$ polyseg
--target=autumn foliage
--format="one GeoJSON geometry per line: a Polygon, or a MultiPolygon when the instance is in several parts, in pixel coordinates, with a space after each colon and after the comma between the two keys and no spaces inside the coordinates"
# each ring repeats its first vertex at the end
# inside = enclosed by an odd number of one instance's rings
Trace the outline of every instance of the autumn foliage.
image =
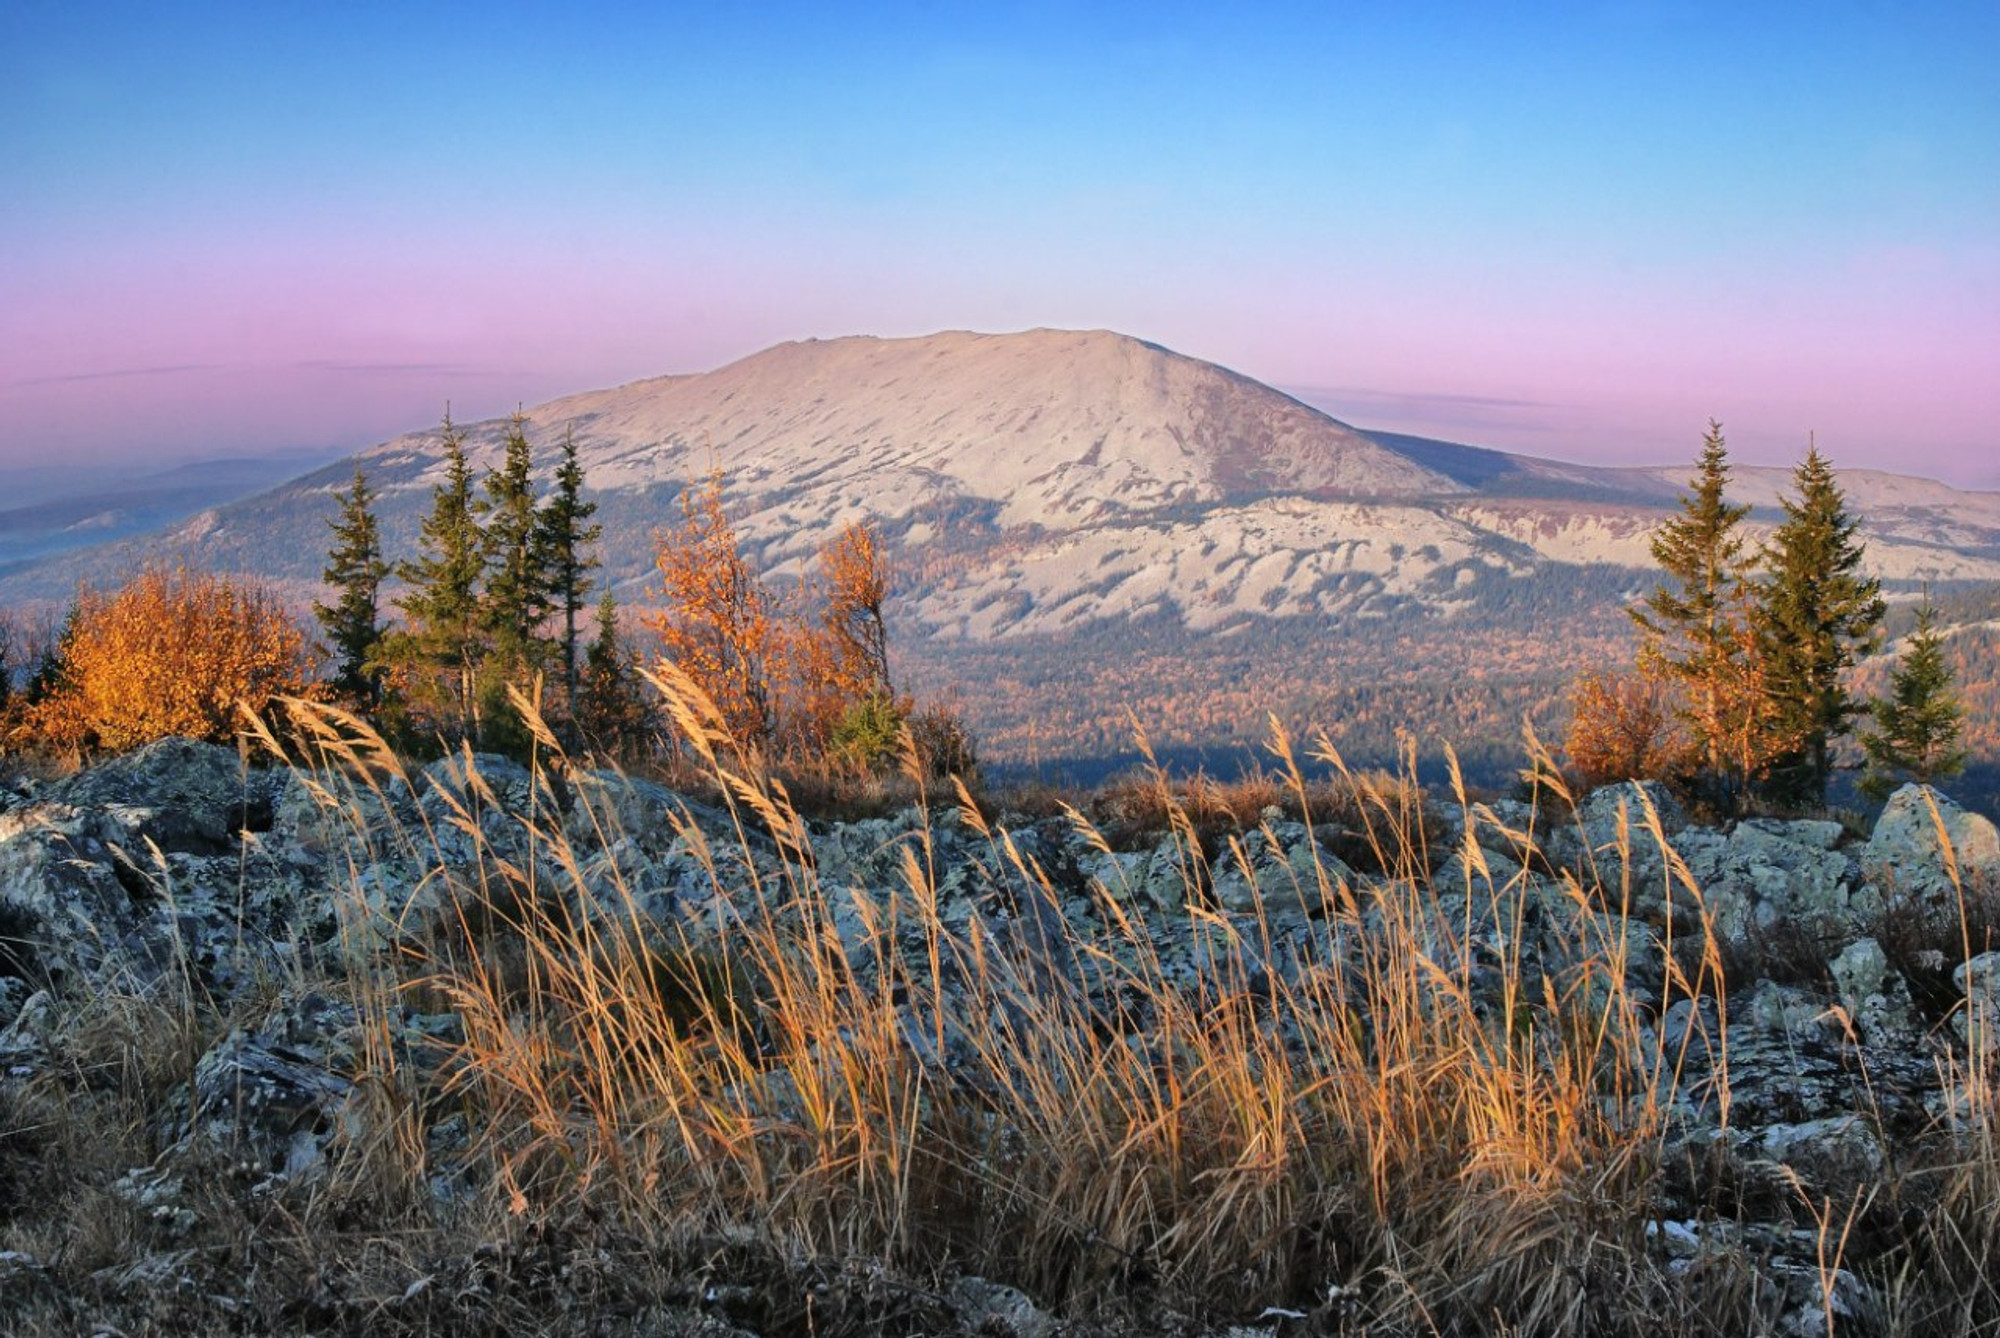
{"type": "Polygon", "coordinates": [[[239,701],[260,705],[274,695],[303,693],[311,680],[304,631],[278,600],[263,590],[223,576],[153,568],[111,592],[82,589],[62,640],[57,676],[48,697],[35,708],[30,724],[46,741],[62,746],[120,750],[172,735],[227,741],[236,731],[239,701]]]}
{"type": "Polygon", "coordinates": [[[1677,724],[1671,689],[1658,675],[1641,672],[1606,671],[1586,674],[1577,679],[1570,690],[1571,721],[1564,746],[1572,769],[1587,785],[1596,786],[1624,780],[1664,778],[1688,767],[1695,761],[1689,743],[1677,724]]]}
{"type": "Polygon", "coordinates": [[[968,773],[976,764],[976,747],[956,713],[897,694],[892,685],[884,610],[890,580],[879,537],[869,525],[851,522],[820,548],[811,573],[794,588],[771,590],[748,566],[724,507],[722,478],[715,473],[683,493],[681,523],[657,535],[655,561],[661,584],[662,609],[647,621],[661,642],[660,654],[716,706],[724,730],[739,749],[764,758],[871,774],[893,769],[906,729],[932,770],[968,773]]]}
{"type": "Polygon", "coordinates": [[[712,473],[704,485],[687,489],[681,497],[681,525],[658,536],[655,558],[664,597],[664,608],[646,621],[660,639],[662,657],[676,664],[718,709],[728,733],[741,745],[771,741],[777,728],[775,686],[783,661],[785,636],[772,598],[747,565],[723,506],[721,476],[712,473]]]}

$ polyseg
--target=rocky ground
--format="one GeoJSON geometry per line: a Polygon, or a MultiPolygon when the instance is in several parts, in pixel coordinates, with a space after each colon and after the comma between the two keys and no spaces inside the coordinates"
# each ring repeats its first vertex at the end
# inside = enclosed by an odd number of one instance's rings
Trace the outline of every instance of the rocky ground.
{"type": "MultiPolygon", "coordinates": [[[[721,962],[774,889],[813,887],[799,932],[829,935],[863,987],[887,971],[927,972],[935,991],[896,992],[906,1055],[943,1085],[991,1070],[982,1027],[1032,1028],[1048,1001],[1068,1000],[1129,1049],[1158,1044],[1162,993],[1136,987],[1125,958],[1150,952],[1145,977],[1209,1005],[1284,998],[1343,961],[1381,974],[1381,944],[1408,945],[1501,1036],[1522,1028],[1518,983],[1551,1002],[1606,992],[1636,1007],[1635,1047],[1670,1059],[1613,1099],[1658,1110],[1634,1221],[1611,1225],[1660,1304],[1700,1313],[1704,1288],[1734,1291],[1726,1312],[1767,1333],[1950,1331],[1997,1323],[1993,1286],[1974,1279],[1930,1305],[1910,1289],[1940,1263],[1938,1240],[2000,1211],[1963,1169],[1993,1149],[1992,1020],[2000,1011],[2000,953],[1991,949],[2000,846],[1993,824],[1915,786],[1897,793],[1866,835],[1834,821],[1749,819],[1725,829],[1693,825],[1660,787],[1613,787],[1554,817],[1549,804],[1425,805],[1417,843],[1368,835],[1365,808],[1310,825],[1279,807],[1238,833],[1171,826],[1115,843],[1058,817],[982,822],[948,807],[838,825],[733,818],[724,807],[606,772],[541,778],[497,757],[445,762],[375,788],[335,792],[327,773],[255,764],[228,749],[170,740],[63,779],[0,791],[0,1328],[12,1332],[1072,1333],[1164,1331],[1281,1335],[1361,1330],[1381,1320],[1370,1277],[1326,1273],[1266,1287],[1255,1300],[1179,1294],[1142,1276],[1087,1306],[954,1269],[949,1257],[918,1267],[818,1249],[756,1223],[698,1219],[650,1233],[615,1212],[526,1213],[469,1098],[470,1018],[420,950],[456,914],[455,889],[496,869],[549,893],[568,923],[629,923],[721,962]],[[998,1024],[948,1016],[972,991],[952,971],[976,953],[1008,982],[977,997],[998,1024]],[[920,862],[936,928],[884,916],[920,862]],[[1426,898],[1391,902],[1384,887],[1425,881],[1426,898]]],[[[502,954],[509,922],[488,900],[488,920],[464,936],[502,954]]],[[[1272,1051],[1306,1060],[1311,1037],[1286,1033],[1272,1051]]]]}

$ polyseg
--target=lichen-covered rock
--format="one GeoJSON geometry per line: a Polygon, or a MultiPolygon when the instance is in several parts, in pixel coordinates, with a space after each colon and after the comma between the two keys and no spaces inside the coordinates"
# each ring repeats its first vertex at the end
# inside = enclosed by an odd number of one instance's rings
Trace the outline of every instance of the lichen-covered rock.
{"type": "Polygon", "coordinates": [[[394,1049],[390,1060],[406,1082],[425,1083],[447,1063],[460,1037],[455,1020],[390,1009],[386,1016],[364,1021],[354,1005],[313,992],[287,999],[256,1028],[234,1030],[199,1058],[180,1113],[168,1130],[169,1148],[159,1161],[163,1171],[191,1157],[221,1155],[251,1175],[278,1183],[317,1175],[335,1145],[360,1136],[368,1126],[359,1104],[366,1098],[356,1084],[363,1064],[363,1028],[387,1024],[387,1032],[372,1032],[394,1049]]]}
{"type": "Polygon", "coordinates": [[[162,966],[158,953],[137,934],[142,905],[155,899],[155,889],[96,835],[98,813],[47,801],[0,816],[0,913],[10,925],[9,972],[34,981],[87,980],[109,970],[126,969],[142,980],[153,978],[162,966]]]}
{"type": "Polygon", "coordinates": [[[1954,983],[1964,997],[1964,1004],[1952,1017],[1953,1027],[1962,1042],[1992,1051],[2000,1047],[2000,952],[1985,952],[1956,967],[1953,976],[1954,983]]]}
{"type": "Polygon", "coordinates": [[[1874,938],[1863,938],[1848,945],[1828,965],[1842,1004],[1865,1040],[1873,1044],[1891,1044],[1907,1040],[1915,1029],[1908,984],[1891,967],[1883,949],[1874,938]]]}
{"type": "Polygon", "coordinates": [[[194,1071],[186,1115],[176,1132],[174,1150],[216,1150],[262,1174],[292,1180],[319,1167],[329,1144],[340,1136],[358,1136],[363,1127],[355,1096],[357,1014],[353,1006],[313,994],[290,1002],[253,1031],[236,1030],[200,1058],[194,1071]]]}
{"type": "Polygon", "coordinates": [[[1028,1296],[1015,1288],[973,1276],[959,1278],[952,1287],[948,1299],[965,1331],[1001,1338],[1052,1338],[1063,1328],[1056,1319],[1036,1306],[1028,1296]]]}
{"type": "Polygon", "coordinates": [[[1079,862],[1083,871],[1114,901],[1150,907],[1164,913],[1177,913],[1184,907],[1190,886],[1198,887],[1202,878],[1200,852],[1189,850],[1179,838],[1164,837],[1148,852],[1086,853],[1079,862]]]}
{"type": "Polygon", "coordinates": [[[268,825],[270,816],[268,788],[247,786],[244,762],[234,748],[171,737],[109,759],[49,787],[46,801],[108,814],[127,835],[135,857],[143,854],[146,841],[165,851],[209,855],[233,851],[240,830],[268,825]]]}
{"type": "MultiPolygon", "coordinates": [[[[1853,941],[1882,907],[1879,891],[1861,881],[1856,863],[1836,846],[1843,831],[1837,823],[1754,819],[1742,821],[1725,837],[1691,829],[1675,839],[1720,938],[1732,947],[1752,946],[1781,926],[1794,927],[1836,945],[1853,941]]],[[[1675,897],[1692,900],[1692,893],[1677,888],[1675,897]]]]}
{"type": "Polygon", "coordinates": [[[1587,886],[1601,887],[1609,905],[1623,905],[1629,899],[1634,915],[1660,923],[1680,912],[1683,920],[1692,923],[1695,917],[1672,876],[1663,840],[1678,847],[1684,832],[1697,837],[1700,831],[1688,829],[1685,811],[1662,784],[1648,781],[1622,783],[1601,787],[1584,798],[1571,822],[1559,823],[1540,840],[1535,850],[1555,868],[1571,871],[1587,886]],[[1654,833],[1649,813],[1658,819],[1659,833],[1654,833]]]}
{"type": "Polygon", "coordinates": [[[1880,1173],[1886,1156],[1874,1127],[1864,1118],[1852,1112],[1798,1123],[1767,1126],[1756,1134],[1754,1147],[1763,1158],[1794,1173],[1808,1185],[1820,1187],[1851,1187],[1870,1183],[1880,1173]]]}
{"type": "Polygon", "coordinates": [[[1577,812],[1578,825],[1588,838],[1592,848],[1601,850],[1615,845],[1618,838],[1621,809],[1628,835],[1635,835],[1651,827],[1649,816],[1656,817],[1664,835],[1671,837],[1688,827],[1688,816],[1669,789],[1658,781],[1645,780],[1624,782],[1600,787],[1584,799],[1577,812]]]}
{"type": "Polygon", "coordinates": [[[1941,792],[1922,785],[1905,785],[1892,795],[1878,819],[1861,859],[1870,877],[1888,888],[1921,897],[1949,898],[1954,896],[1940,835],[1948,842],[1961,880],[2000,881],[2000,829],[1983,816],[1966,811],[1941,792]]]}
{"type": "Polygon", "coordinates": [[[1338,898],[1343,885],[1352,887],[1354,872],[1330,852],[1317,849],[1306,828],[1299,824],[1279,823],[1247,833],[1233,843],[1211,871],[1215,900],[1225,911],[1250,915],[1262,908],[1277,910],[1297,909],[1313,915],[1325,912],[1329,898],[1338,898]]]}
{"type": "Polygon", "coordinates": [[[273,807],[269,839],[283,855],[302,867],[311,868],[366,852],[390,859],[409,847],[409,838],[420,833],[415,799],[406,781],[399,775],[379,775],[366,782],[359,779],[333,778],[301,771],[285,771],[273,807]]]}

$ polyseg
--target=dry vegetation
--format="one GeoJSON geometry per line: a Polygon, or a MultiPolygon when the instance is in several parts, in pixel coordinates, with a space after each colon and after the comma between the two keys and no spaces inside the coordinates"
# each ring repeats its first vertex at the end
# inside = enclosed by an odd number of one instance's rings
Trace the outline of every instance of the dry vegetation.
{"type": "MultiPolygon", "coordinates": [[[[1237,788],[1146,779],[1100,797],[1102,829],[1071,812],[1106,850],[1120,828],[1181,833],[1190,932],[1208,943],[1210,971],[1181,979],[1108,891],[1093,908],[1102,932],[1064,945],[1103,992],[1065,990],[947,911],[922,829],[902,848],[902,886],[850,900],[879,932],[862,960],[847,949],[783,789],[732,769],[724,718],[678,679],[661,686],[736,824],[735,852],[687,817],[681,832],[744,919],[720,944],[663,938],[605,853],[624,835],[610,805],[570,815],[530,814],[527,864],[486,845],[477,813],[454,814],[449,836],[481,843],[472,869],[435,860],[450,909],[417,937],[372,920],[360,887],[384,841],[420,851],[448,833],[371,827],[402,764],[353,717],[306,705],[263,743],[312,771],[357,883],[342,911],[353,952],[346,981],[271,981],[272,990],[341,989],[375,1024],[359,1064],[368,1100],[326,1177],[260,1198],[219,1148],[193,1241],[111,1184],[149,1156],[147,1120],[232,1017],[216,1015],[191,988],[96,1001],[76,1067],[10,1093],[0,1131],[0,1320],[20,1335],[71,1333],[111,1276],[171,1244],[198,1285],[116,1313],[122,1332],[725,1333],[724,1320],[763,1333],[933,1332],[955,1322],[950,1278],[971,1273],[1019,1287],[1085,1331],[1196,1332],[1282,1306],[1288,1332],[1660,1334],[1776,1331],[1772,1297],[1750,1262],[1723,1253],[1677,1272],[1648,1233],[1671,1195],[1724,1222],[1742,1211],[1739,1187],[1712,1184],[1669,1136],[1674,1094],[1729,1091],[1719,1036],[1652,1026],[1674,999],[1727,997],[1719,953],[1700,935],[1639,989],[1621,922],[1561,946],[1562,973],[1524,971],[1525,903],[1505,877],[1436,889],[1409,778],[1352,776],[1322,738],[1310,756],[1341,779],[1313,787],[1282,736],[1273,773],[1237,788]],[[1270,806],[1322,823],[1334,806],[1367,833],[1381,881],[1353,888],[1314,863],[1330,911],[1295,981],[1264,971],[1275,944],[1203,909],[1201,889],[1270,806]],[[461,1024],[442,1089],[419,1082],[388,1040],[409,1004],[453,1012],[461,1024]],[[431,1151],[445,1125],[474,1131],[473,1172],[439,1189],[431,1151]],[[1504,936],[1475,950],[1440,908],[1455,893],[1504,936]],[[1475,957],[1502,972],[1498,1011],[1469,977],[1475,957]],[[774,841],[785,858],[768,880],[749,853],[774,841]],[[6,1250],[53,1263],[10,1274],[6,1250]]],[[[1816,1258],[1832,1325],[1841,1268],[1863,1270],[1891,1308],[1872,1327],[1903,1333],[1996,1331],[2000,1109],[1985,1058],[1992,1019],[1975,1017],[1969,1064],[1948,1075],[1948,1118],[1878,1182],[1783,1204],[1816,1258]]],[[[1023,924],[1058,897],[1046,872],[961,792],[943,802],[987,849],[1023,924]]],[[[1564,893],[1592,910],[1617,893],[1569,876],[1564,893]]],[[[1544,764],[1536,804],[1567,813],[1569,800],[1544,764]]],[[[1629,839],[1665,845],[1657,823],[1640,814],[1629,839]]],[[[1520,831],[1518,864],[1535,865],[1534,832],[1520,831]]],[[[1468,825],[1493,820],[1459,791],[1468,825]]]]}
{"type": "Polygon", "coordinates": [[[257,586],[217,575],[151,566],[112,591],[81,587],[59,643],[49,647],[46,689],[39,700],[25,704],[21,729],[41,747],[63,752],[125,749],[169,735],[227,740],[235,735],[239,703],[304,692],[314,677],[305,632],[278,599],[257,586]]]}

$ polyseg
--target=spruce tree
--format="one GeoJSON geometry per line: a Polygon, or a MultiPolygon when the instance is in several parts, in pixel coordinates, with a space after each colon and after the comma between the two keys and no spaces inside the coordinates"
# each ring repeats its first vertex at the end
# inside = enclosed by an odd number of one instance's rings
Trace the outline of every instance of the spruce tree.
{"type": "Polygon", "coordinates": [[[1768,671],[1767,685],[1787,747],[1771,768],[1765,789],[1784,803],[1824,805],[1832,764],[1832,744],[1863,710],[1843,685],[1842,673],[1879,642],[1885,610],[1878,581],[1862,574],[1863,546],[1833,471],[1814,444],[1793,474],[1797,497],[1785,499],[1786,518],[1767,545],[1760,601],[1759,635],[1768,671]]]}
{"type": "Polygon", "coordinates": [[[471,474],[462,437],[447,412],[443,426],[446,477],[433,491],[431,512],[423,519],[419,539],[420,557],[398,566],[398,574],[410,588],[395,603],[408,617],[408,630],[389,641],[384,654],[413,677],[419,690],[438,683],[462,732],[472,725],[475,680],[483,652],[482,610],[479,589],[484,570],[482,538],[474,510],[471,474]]]}
{"type": "Polygon", "coordinates": [[[1680,499],[1680,514],[1663,523],[1651,538],[1651,553],[1667,577],[1630,613],[1642,631],[1642,656],[1649,667],[1680,687],[1683,699],[1681,713],[1694,748],[1711,780],[1725,789],[1724,799],[1733,802],[1735,785],[1731,774],[1740,770],[1746,751],[1732,743],[1733,686],[1742,676],[1745,569],[1739,525],[1750,508],[1726,501],[1729,467],[1721,423],[1711,420],[1689,489],[1680,499]]]}
{"type": "Polygon", "coordinates": [[[314,611],[336,656],[334,684],[339,691],[369,708],[377,703],[380,686],[380,667],[374,662],[383,633],[379,615],[379,590],[390,569],[383,557],[378,524],[372,509],[375,493],[369,488],[363,468],[357,463],[351,489],[334,494],[340,511],[329,523],[334,542],[322,577],[334,596],[331,604],[314,603],[314,611]]]}
{"type": "Polygon", "coordinates": [[[612,591],[606,588],[598,605],[598,635],[589,647],[581,672],[579,689],[573,710],[575,721],[583,736],[602,752],[621,752],[641,738],[649,719],[633,653],[624,645],[619,629],[616,603],[612,591]]]}
{"type": "Polygon", "coordinates": [[[573,712],[578,690],[578,617],[594,584],[588,573],[600,564],[590,549],[602,535],[601,525],[587,523],[596,512],[596,502],[583,500],[584,474],[572,432],[566,428],[562,446],[562,462],[555,473],[553,490],[542,507],[536,541],[538,556],[551,606],[562,613],[561,654],[566,696],[573,712]]]}
{"type": "Polygon", "coordinates": [[[532,486],[532,453],[522,416],[517,411],[508,427],[503,464],[484,480],[485,496],[476,509],[484,517],[483,540],[487,577],[481,615],[504,674],[539,666],[543,645],[538,633],[551,608],[549,583],[542,564],[538,542],[541,526],[532,486]]]}
{"type": "Polygon", "coordinates": [[[1954,675],[1943,653],[1943,637],[1936,631],[1934,611],[1927,593],[1900,664],[1892,676],[1890,697],[1870,704],[1873,728],[1860,738],[1868,764],[1859,788],[1873,799],[1884,799],[1903,779],[1928,784],[1962,772],[1969,755],[1960,745],[1963,708],[1953,691],[1954,675]]]}

